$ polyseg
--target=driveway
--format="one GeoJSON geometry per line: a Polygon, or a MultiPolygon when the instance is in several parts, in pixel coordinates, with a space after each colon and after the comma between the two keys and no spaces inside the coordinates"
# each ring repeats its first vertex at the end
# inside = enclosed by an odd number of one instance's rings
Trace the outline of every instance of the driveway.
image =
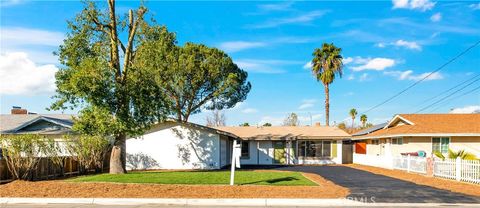
{"type": "Polygon", "coordinates": [[[277,169],[281,170],[298,171],[317,174],[328,180],[332,181],[336,184],[350,189],[351,194],[347,197],[350,199],[367,202],[392,203],[480,203],[480,197],[471,196],[463,194],[435,188],[393,178],[384,175],[380,175],[360,170],[345,166],[290,166],[288,167],[278,167],[277,169]]]}

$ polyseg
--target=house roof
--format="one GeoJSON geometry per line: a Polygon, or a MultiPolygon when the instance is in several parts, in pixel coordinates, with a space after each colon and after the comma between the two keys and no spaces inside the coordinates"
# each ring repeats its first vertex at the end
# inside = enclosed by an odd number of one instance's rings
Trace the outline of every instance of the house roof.
{"type": "MultiPolygon", "coordinates": [[[[71,129],[73,123],[72,116],[74,115],[68,114],[0,114],[0,133],[5,134],[17,133],[20,130],[26,127],[39,121],[46,121],[65,128],[71,129]]],[[[63,130],[59,130],[57,131],[38,131],[32,133],[47,134],[60,134],[66,132],[63,130]]]]}
{"type": "Polygon", "coordinates": [[[480,136],[480,114],[398,114],[383,128],[363,135],[354,135],[354,140],[402,136],[480,136]]]}
{"type": "Polygon", "coordinates": [[[165,124],[170,123],[178,124],[181,125],[189,127],[192,127],[200,129],[221,135],[222,135],[234,138],[239,138],[238,136],[234,134],[227,131],[222,130],[217,128],[214,128],[198,124],[189,122],[180,122],[173,119],[170,119],[166,121],[161,123],[156,124],[156,126],[165,124]]]}
{"type": "Polygon", "coordinates": [[[359,136],[371,133],[372,132],[379,130],[383,128],[388,124],[386,123],[380,123],[382,124],[378,124],[368,128],[364,129],[354,133],[354,134],[351,135],[353,136],[359,136]]]}
{"type": "Polygon", "coordinates": [[[344,139],[352,137],[348,133],[336,127],[318,126],[273,126],[269,127],[216,127],[217,129],[231,133],[238,136],[243,139],[252,140],[277,140],[300,139],[344,139]]]}

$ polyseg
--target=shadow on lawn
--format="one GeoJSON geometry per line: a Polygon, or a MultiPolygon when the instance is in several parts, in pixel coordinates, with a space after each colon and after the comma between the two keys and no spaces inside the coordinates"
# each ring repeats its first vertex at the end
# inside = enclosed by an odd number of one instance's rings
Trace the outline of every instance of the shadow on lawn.
{"type": "Polygon", "coordinates": [[[282,182],[291,181],[295,181],[300,180],[294,177],[281,177],[283,178],[278,178],[266,180],[262,180],[246,183],[242,183],[242,185],[257,184],[259,184],[265,182],[269,184],[272,184],[282,182]]]}

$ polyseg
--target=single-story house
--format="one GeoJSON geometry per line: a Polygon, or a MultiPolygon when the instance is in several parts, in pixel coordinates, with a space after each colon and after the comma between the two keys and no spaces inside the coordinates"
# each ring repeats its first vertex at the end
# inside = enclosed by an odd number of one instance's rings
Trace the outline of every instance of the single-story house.
{"type": "Polygon", "coordinates": [[[213,128],[186,122],[167,121],[154,126],[141,137],[127,139],[127,169],[218,169],[231,164],[231,159],[233,140],[237,140],[241,145],[241,165],[302,164],[323,164],[342,163],[342,153],[345,147],[350,148],[344,152],[351,157],[351,144],[343,145],[343,141],[352,137],[345,132],[335,127],[316,126],[290,127],[285,126],[265,127],[219,127],[213,128]]]}
{"type": "Polygon", "coordinates": [[[73,124],[72,115],[68,114],[2,114],[0,117],[0,134],[34,134],[47,135],[61,138],[65,134],[70,133],[73,124]]]}
{"type": "Polygon", "coordinates": [[[363,130],[352,135],[352,139],[355,143],[354,148],[353,162],[368,165],[391,168],[392,157],[400,156],[401,154],[412,153],[428,157],[433,155],[434,151],[438,151],[446,154],[450,148],[455,151],[464,150],[480,157],[480,114],[400,114],[395,116],[387,123],[378,125],[368,129],[363,130]]]}

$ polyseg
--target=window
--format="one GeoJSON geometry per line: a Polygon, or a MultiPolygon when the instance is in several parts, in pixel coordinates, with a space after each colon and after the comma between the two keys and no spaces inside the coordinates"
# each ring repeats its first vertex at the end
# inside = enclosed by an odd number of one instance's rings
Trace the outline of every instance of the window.
{"type": "Polygon", "coordinates": [[[330,157],[331,155],[331,141],[301,141],[299,145],[299,156],[308,157],[330,157]]]}
{"type": "Polygon", "coordinates": [[[403,143],[403,138],[399,137],[400,138],[392,138],[392,144],[395,145],[402,145],[403,143]]]}
{"type": "Polygon", "coordinates": [[[450,142],[450,138],[446,137],[441,137],[443,138],[436,137],[438,138],[432,138],[432,152],[438,151],[442,153],[448,153],[449,145],[450,142]]]}
{"type": "Polygon", "coordinates": [[[242,141],[241,144],[241,158],[249,158],[249,141],[242,141]]]}
{"type": "Polygon", "coordinates": [[[379,140],[377,139],[373,140],[372,139],[372,144],[375,145],[379,145],[379,140]]]}

